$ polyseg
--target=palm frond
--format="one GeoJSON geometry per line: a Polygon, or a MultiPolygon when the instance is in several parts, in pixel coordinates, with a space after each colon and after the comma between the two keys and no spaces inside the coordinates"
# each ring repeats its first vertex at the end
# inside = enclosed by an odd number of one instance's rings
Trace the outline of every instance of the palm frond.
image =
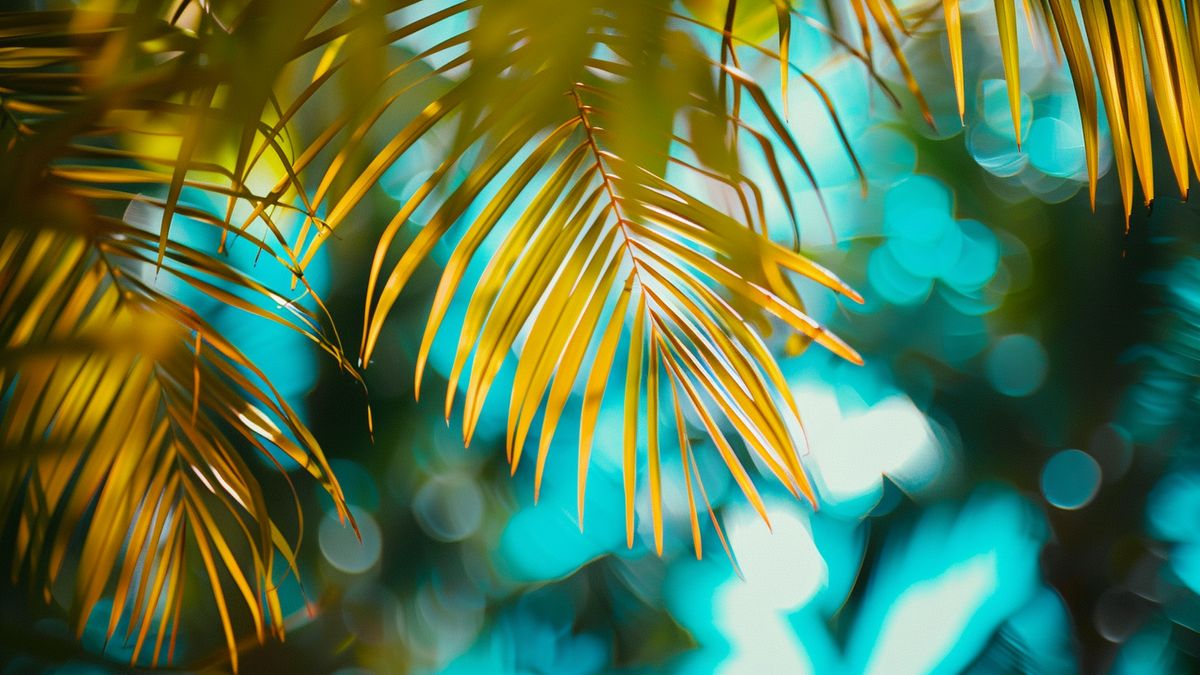
{"type": "MultiPolygon", "coordinates": [[[[260,485],[238,446],[252,447],[269,459],[276,447],[322,482],[346,515],[340,491],[316,443],[294,413],[243,355],[189,309],[158,293],[125,267],[130,260],[152,265],[157,244],[147,233],[111,225],[110,233],[85,238],[72,233],[10,230],[0,246],[21,265],[6,266],[4,306],[26,310],[5,313],[3,363],[5,473],[5,519],[15,519],[16,539],[12,571],[49,591],[75,538],[82,537],[72,615],[80,632],[103,594],[113,593],[113,609],[107,623],[110,638],[125,615],[129,617],[126,641],[137,625],[135,661],[152,624],[157,626],[154,661],[180,600],[185,541],[195,545],[209,578],[231,650],[235,639],[225,596],[242,596],[261,640],[265,627],[281,633],[282,623],[276,587],[281,573],[295,573],[292,547],[270,518],[260,485]],[[293,569],[278,570],[276,551],[293,569]]],[[[169,261],[196,254],[168,245],[169,261]]]]}
{"type": "Polygon", "coordinates": [[[670,27],[671,15],[650,3],[605,2],[557,8],[553,23],[539,23],[536,10],[483,3],[472,35],[446,40],[464,44],[464,59],[450,62],[465,71],[419,113],[352,182],[325,221],[335,229],[374,181],[430,129],[454,125],[454,141],[430,177],[403,205],[383,235],[371,271],[362,359],[369,360],[397,297],[424,258],[464,217],[462,235],[442,274],[417,359],[417,388],[442,321],[459,293],[468,303],[444,403],[449,418],[461,382],[464,390],[464,440],[469,444],[495,378],[511,352],[518,354],[505,445],[515,473],[540,411],[535,480],[538,486],[549,449],[577,379],[586,380],[580,436],[579,510],[581,522],[587,469],[599,407],[626,327],[630,325],[625,380],[626,428],[624,445],[628,534],[632,542],[640,416],[644,405],[654,528],[661,547],[657,429],[661,376],[666,374],[673,395],[695,411],[742,490],[761,511],[761,499],[721,425],[728,422],[790,491],[814,499],[792,439],[798,419],[781,372],[750,320],[763,313],[850,360],[860,360],[853,350],[807,317],[786,274],[799,273],[857,300],[857,295],[826,270],[758,233],[752,201],[762,201],[760,188],[746,185],[733,144],[743,135],[762,149],[785,203],[791,199],[779,163],[790,158],[812,175],[799,148],[759,85],[736,67],[706,56],[685,34],[670,27]],[[397,233],[440,187],[448,190],[434,214],[388,271],[385,260],[397,233]],[[745,208],[731,216],[667,177],[678,175],[707,190],[729,190],[745,208]],[[488,237],[500,242],[472,290],[459,289],[469,266],[488,237]],[[731,109],[722,86],[735,90],[732,106],[751,106],[768,128],[760,131],[731,109]],[[461,166],[465,177],[455,186],[447,179],[461,166]],[[467,156],[470,147],[486,148],[473,163],[467,156]],[[649,101],[645,81],[661,83],[649,101]],[[481,205],[477,216],[466,216],[472,204],[481,205]]]}
{"type": "MultiPolygon", "coordinates": [[[[815,173],[761,86],[742,70],[735,43],[762,53],[818,92],[853,158],[832,102],[815,78],[788,63],[786,38],[775,53],[732,29],[733,2],[722,25],[683,15],[666,2],[607,0],[573,3],[469,0],[435,7],[409,0],[357,3],[186,0],[146,4],[128,13],[41,12],[0,17],[0,97],[5,113],[6,243],[6,303],[27,310],[5,318],[4,435],[28,455],[10,469],[5,497],[23,535],[16,569],[42,585],[62,571],[45,562],[78,531],[91,573],[79,576],[78,621],[110,587],[135,599],[114,603],[110,633],[126,611],[161,644],[167,629],[160,606],[178,611],[184,549],[200,553],[236,666],[230,597],[241,596],[260,634],[283,629],[274,595],[275,553],[291,564],[292,551],[272,521],[240,449],[281,450],[307,468],[346,510],[319,446],[260,371],[185,305],[156,288],[153,275],[171,275],[196,292],[304,333],[350,372],[323,306],[304,280],[304,268],[334,234],[358,218],[364,202],[392,166],[442,142],[432,173],[404,202],[380,234],[367,289],[359,363],[368,364],[401,291],[440,240],[458,240],[439,281],[419,354],[417,390],[435,337],[456,296],[469,303],[446,393],[448,417],[462,385],[465,443],[470,441],[501,364],[517,355],[505,445],[514,471],[535,436],[537,485],[568,401],[581,393],[579,515],[601,400],[612,378],[624,381],[627,523],[631,539],[641,440],[645,439],[656,544],[662,546],[660,441],[664,419],[679,433],[688,495],[708,502],[685,426],[694,415],[746,496],[767,517],[736,437],[794,494],[815,499],[796,450],[800,418],[766,339],[775,327],[860,363],[857,353],[808,317],[791,278],[798,274],[861,302],[846,284],[796,251],[768,239],[767,202],[775,200],[796,229],[789,161],[816,187],[815,173]],[[242,239],[289,270],[312,310],[228,267],[217,252],[184,246],[178,216],[220,233],[223,247],[242,239]],[[129,223],[117,212],[133,201],[162,211],[157,223],[129,223]],[[499,244],[474,288],[461,288],[485,241],[499,244]],[[21,205],[57,204],[73,208],[70,228],[21,205]],[[215,216],[187,204],[187,190],[201,191],[227,205],[215,216]],[[768,168],[771,185],[757,185],[743,168],[748,154],[768,168]],[[718,35],[721,49],[711,55],[690,32],[718,35]],[[300,213],[300,231],[285,233],[275,218],[300,213]],[[113,324],[156,339],[153,345],[127,339],[113,324]],[[401,248],[402,230],[418,217],[416,236],[401,248]]],[[[898,60],[905,23],[889,0],[865,0],[853,6],[876,23],[898,60]]],[[[772,2],[776,31],[786,35],[796,14],[786,2],[772,2]]],[[[824,27],[876,76],[870,56],[824,27]]],[[[693,507],[692,535],[699,555],[701,536],[693,507]]]]}
{"type": "MultiPolygon", "coordinates": [[[[418,358],[417,392],[432,343],[470,264],[488,237],[503,240],[472,294],[446,395],[448,417],[460,382],[465,385],[464,440],[469,443],[493,380],[510,353],[517,352],[517,385],[510,400],[506,447],[515,472],[539,411],[544,409],[537,459],[541,467],[576,378],[589,382],[580,454],[585,473],[594,419],[625,326],[643,321],[646,350],[679,386],[751,499],[758,497],[722,430],[721,414],[792,490],[812,497],[792,440],[796,417],[774,359],[759,335],[772,315],[791,330],[857,361],[855,352],[806,317],[787,274],[799,273],[858,299],[843,283],[807,259],[766,239],[763,191],[740,171],[739,139],[747,139],[768,165],[777,194],[796,223],[782,161],[795,161],[815,187],[814,173],[761,87],[737,67],[731,32],[676,13],[665,3],[618,0],[533,6],[474,0],[433,8],[400,0],[326,14],[312,34],[296,33],[293,66],[305,73],[300,91],[280,96],[257,150],[238,146],[244,173],[264,146],[287,133],[296,119],[311,113],[329,87],[354,86],[361,95],[326,121],[312,138],[298,138],[264,203],[233,228],[241,230],[292,189],[304,196],[303,181],[317,187],[304,200],[306,223],[290,248],[300,268],[348,221],[393,164],[424,150],[430,136],[448,137],[431,175],[401,206],[381,234],[368,281],[360,363],[368,364],[399,294],[434,247],[463,221],[465,229],[439,283],[418,358]],[[387,64],[386,45],[404,46],[416,35],[425,46],[373,80],[360,71],[372,59],[387,64]],[[732,216],[667,178],[680,171],[709,193],[731,193],[742,209],[732,216]],[[435,210],[393,264],[387,261],[402,231],[429,202],[435,210]],[[721,55],[707,55],[685,31],[698,25],[723,37],[721,55]],[[360,29],[393,12],[407,12],[391,31],[361,35],[360,29]],[[357,51],[345,49],[347,36],[362,38],[357,51]],[[396,124],[397,108],[417,111],[396,124]],[[445,28],[457,21],[467,27],[457,33],[445,28]],[[751,110],[766,129],[746,121],[751,110]],[[592,353],[605,358],[586,367],[592,353]]],[[[834,106],[815,79],[758,45],[819,92],[836,122],[834,106]]],[[[644,390],[647,366],[634,360],[627,367],[634,389],[644,390]]],[[[630,458],[628,487],[635,487],[636,462],[630,458]]],[[[246,181],[235,172],[234,187],[246,181]]]]}
{"type": "MultiPolygon", "coordinates": [[[[4,195],[0,223],[0,441],[4,446],[0,515],[14,540],[11,574],[41,589],[47,601],[62,575],[73,574],[72,623],[81,634],[102,597],[113,601],[106,620],[108,638],[132,643],[133,662],[148,654],[151,664],[173,655],[189,560],[198,560],[209,583],[235,670],[237,658],[234,618],[243,604],[259,640],[284,630],[277,585],[286,574],[296,574],[294,545],[276,524],[245,453],[249,450],[273,462],[276,451],[294,460],[326,488],[344,519],[350,518],[340,490],[316,440],[259,369],[195,311],[158,289],[157,275],[171,276],[201,295],[302,332],[345,363],[323,317],[230,267],[216,252],[188,248],[169,236],[167,218],[160,231],[141,229],[115,215],[132,200],[160,205],[166,213],[192,215],[194,224],[239,236],[300,275],[301,271],[270,243],[179,203],[179,192],[186,184],[230,199],[264,203],[237,181],[223,187],[200,178],[223,171],[194,150],[154,155],[129,149],[120,139],[146,134],[151,125],[144,106],[167,110],[168,121],[154,120],[154,131],[187,147],[189,130],[172,123],[169,101],[190,99],[205,78],[182,63],[137,55],[173,53],[193,39],[160,21],[128,16],[40,13],[0,17],[0,87],[5,115],[4,195]],[[92,69],[106,61],[135,68],[98,73],[92,69]]],[[[196,109],[182,106],[174,118],[191,120],[196,109]]],[[[278,199],[259,220],[268,222],[281,203],[278,199]]]]}
{"type": "MultiPolygon", "coordinates": [[[[1156,196],[1153,175],[1149,110],[1153,101],[1175,181],[1184,199],[1188,196],[1190,175],[1200,171],[1200,26],[1197,21],[1200,5],[1192,0],[1164,2],[1149,0],[1045,0],[1038,3],[1026,3],[1030,28],[1048,32],[1069,67],[1079,105],[1089,180],[1089,193],[1094,207],[1099,167],[1099,109],[1102,102],[1112,140],[1113,154],[1127,222],[1132,210],[1135,177],[1148,206],[1156,196]]],[[[1016,65],[1019,57],[1015,12],[1012,0],[996,0],[996,12],[1012,112],[1019,144],[1020,86],[1016,65]]],[[[956,0],[946,0],[944,5],[952,67],[961,113],[963,82],[960,14],[956,0]]]]}

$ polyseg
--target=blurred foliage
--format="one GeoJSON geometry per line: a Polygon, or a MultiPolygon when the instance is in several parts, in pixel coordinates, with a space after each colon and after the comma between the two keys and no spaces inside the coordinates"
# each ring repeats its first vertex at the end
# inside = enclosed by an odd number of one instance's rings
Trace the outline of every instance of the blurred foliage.
{"type": "Polygon", "coordinates": [[[1200,648],[1196,433],[1200,280],[1194,206],[1159,197],[1152,212],[1131,207],[1135,175],[1147,205],[1155,198],[1154,166],[1171,171],[1183,196],[1200,147],[1196,6],[1177,2],[910,2],[405,1],[186,0],[45,2],[0,15],[0,340],[3,541],[12,581],[36,593],[6,593],[0,611],[4,672],[118,670],[128,665],[294,672],[712,672],[1189,672],[1200,648]],[[437,402],[414,394],[445,386],[437,402]]]}

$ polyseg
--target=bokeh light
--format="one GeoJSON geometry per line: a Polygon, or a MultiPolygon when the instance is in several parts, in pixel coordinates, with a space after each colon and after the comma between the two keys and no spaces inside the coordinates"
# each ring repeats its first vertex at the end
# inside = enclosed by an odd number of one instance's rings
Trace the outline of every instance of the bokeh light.
{"type": "Polygon", "coordinates": [[[1101,476],[1100,465],[1087,453],[1074,449],[1067,449],[1054,454],[1044,465],[1041,475],[1041,489],[1046,500],[1055,507],[1066,510],[1072,510],[1084,507],[1094,498],[1100,486],[1101,476]]]}
{"type": "Polygon", "coordinates": [[[1048,359],[1044,349],[1036,339],[1027,335],[1016,334],[1005,336],[996,341],[988,354],[986,364],[986,373],[989,381],[997,391],[1007,396],[1018,397],[1029,396],[1041,387],[1047,375],[1048,359]]]}
{"type": "Polygon", "coordinates": [[[442,541],[459,541],[474,533],[482,521],[485,500],[473,477],[461,474],[445,474],[431,477],[414,496],[412,508],[419,524],[429,536],[442,541]]]}
{"type": "Polygon", "coordinates": [[[352,507],[350,512],[354,515],[361,543],[353,530],[332,514],[327,514],[322,518],[318,533],[318,542],[323,556],[335,569],[348,574],[361,574],[369,570],[379,561],[382,550],[382,537],[380,529],[374,518],[369,513],[352,507]]]}

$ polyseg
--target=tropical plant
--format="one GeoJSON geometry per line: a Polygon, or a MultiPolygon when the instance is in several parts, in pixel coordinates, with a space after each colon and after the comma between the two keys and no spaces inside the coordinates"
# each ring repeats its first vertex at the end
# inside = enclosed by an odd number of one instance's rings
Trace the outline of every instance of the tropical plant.
{"type": "MultiPolygon", "coordinates": [[[[260,639],[284,628],[276,591],[281,575],[295,573],[293,545],[268,509],[248,456],[295,460],[324,485],[344,518],[350,516],[318,442],[260,369],[186,302],[202,296],[301,332],[353,378],[360,378],[305,270],[331,236],[372,236],[377,242],[366,291],[357,364],[369,364],[399,296],[440,240],[455,240],[454,253],[441,271],[417,360],[416,389],[453,299],[468,302],[444,401],[448,420],[461,392],[464,442],[469,443],[502,364],[515,352],[516,368],[508,405],[507,453],[513,472],[536,437],[537,482],[568,399],[581,392],[579,517],[599,407],[612,376],[623,382],[626,528],[632,544],[639,440],[644,437],[655,541],[662,550],[660,419],[677,434],[690,502],[706,501],[686,431],[689,419],[706,431],[746,498],[767,517],[738,447],[742,444],[793,494],[815,500],[798,452],[800,419],[773,353],[814,341],[855,363],[858,353],[806,316],[794,278],[806,278],[857,301],[862,298],[821,265],[768,237],[770,212],[797,222],[787,162],[817,183],[786,114],[739,63],[749,56],[777,61],[785,100],[790,80],[813,89],[824,103],[859,174],[854,152],[818,79],[788,62],[793,21],[816,22],[784,0],[670,3],[651,0],[413,2],[297,0],[113,1],[0,15],[1,207],[0,312],[4,522],[15,544],[11,570],[49,596],[57,578],[74,576],[74,624],[80,632],[102,595],[114,597],[106,631],[136,634],[135,662],[153,631],[152,662],[169,653],[179,622],[186,556],[194,550],[210,582],[234,668],[238,649],[231,599],[240,597],[260,639]],[[391,166],[432,151],[431,170],[378,232],[362,222],[372,193],[391,166]],[[235,244],[289,270],[292,288],[271,288],[225,258],[235,244]],[[156,207],[156,222],[128,217],[130,203],[156,207]],[[191,245],[198,230],[218,234],[217,247],[191,245]],[[215,213],[189,202],[192,193],[225,205],[215,213]]],[[[1026,3],[1031,30],[1050,34],[1076,79],[1093,199],[1098,175],[1098,99],[1107,113],[1126,214],[1132,207],[1134,164],[1147,202],[1153,197],[1145,63],[1178,186],[1187,194],[1188,158],[1200,170],[1200,29],[1178,2],[1065,0],[1026,3]]],[[[815,26],[891,97],[881,63],[892,60],[925,119],[933,119],[904,53],[906,37],[929,23],[934,4],[903,8],[889,0],[828,3],[829,23],[815,26]]],[[[1020,120],[1014,3],[996,1],[1014,120],[1020,120]]],[[[960,115],[965,111],[959,1],[944,2],[960,115]]],[[[700,555],[700,521],[693,507],[692,536],[700,555]]]]}

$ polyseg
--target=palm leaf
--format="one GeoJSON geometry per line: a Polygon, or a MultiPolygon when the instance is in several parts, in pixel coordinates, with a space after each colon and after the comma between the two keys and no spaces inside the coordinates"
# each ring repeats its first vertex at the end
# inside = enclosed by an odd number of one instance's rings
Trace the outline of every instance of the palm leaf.
{"type": "MultiPolygon", "coordinates": [[[[137,660],[151,625],[158,625],[154,662],[173,613],[177,614],[186,541],[192,542],[203,558],[231,650],[235,639],[224,596],[229,592],[244,599],[260,641],[266,627],[279,634],[283,630],[276,588],[280,576],[295,571],[277,568],[276,551],[294,569],[293,549],[273,522],[256,477],[242,457],[241,444],[271,458],[270,447],[283,452],[325,485],[345,517],[340,491],[314,439],[247,359],[187,308],[156,292],[125,267],[130,260],[153,266],[156,242],[143,232],[107,224],[111,233],[86,239],[70,233],[7,231],[2,247],[24,262],[5,283],[4,305],[25,310],[5,314],[3,364],[5,467],[5,514],[17,518],[13,572],[48,590],[60,573],[73,539],[82,534],[75,596],[73,617],[80,632],[103,594],[113,593],[113,610],[108,620],[109,637],[127,614],[130,633],[138,626],[133,658],[137,660]]],[[[168,245],[168,262],[196,254],[168,245]]]]}
{"type": "MultiPolygon", "coordinates": [[[[1110,128],[1118,178],[1127,222],[1132,210],[1135,174],[1147,205],[1155,199],[1149,126],[1151,92],[1176,184],[1185,199],[1189,193],[1189,173],[1200,171],[1200,29],[1196,18],[1200,5],[1192,0],[1159,3],[1153,0],[1047,0],[1029,12],[1030,26],[1051,32],[1067,61],[1078,100],[1086,152],[1090,195],[1094,206],[1098,166],[1099,141],[1097,87],[1110,128]]],[[[1019,81],[1017,77],[1017,38],[1012,1],[997,0],[996,10],[1014,123],[1019,128],[1019,81]]],[[[963,82],[960,18],[957,3],[946,1],[945,9],[954,81],[961,103],[963,82]]]]}
{"type": "MultiPolygon", "coordinates": [[[[317,441],[261,372],[196,312],[155,288],[155,274],[171,275],[198,293],[302,332],[345,363],[324,318],[231,268],[216,254],[175,243],[166,217],[159,232],[140,229],[111,214],[113,207],[136,199],[165,207],[163,213],[195,215],[193,223],[237,235],[299,274],[301,270],[269,244],[178,202],[184,185],[240,201],[264,203],[237,179],[224,186],[200,178],[224,172],[197,155],[194,126],[172,123],[202,117],[185,105],[168,122],[155,121],[155,132],[179,140],[177,153],[152,156],[124,149],[115,140],[146,132],[149,121],[139,108],[146,101],[191,100],[203,76],[170,59],[104,78],[91,71],[108,53],[154,47],[170,53],[191,39],[162,22],[125,17],[41,13],[0,17],[0,42],[4,43],[0,81],[4,97],[6,150],[0,169],[7,179],[0,222],[0,437],[5,450],[1,514],[12,535],[11,573],[41,589],[46,599],[75,558],[72,623],[81,634],[102,597],[112,597],[106,635],[132,644],[133,663],[146,654],[152,664],[173,656],[189,560],[199,560],[219,613],[233,668],[237,668],[236,603],[249,615],[258,641],[284,630],[277,585],[284,576],[296,573],[294,547],[267,508],[262,486],[244,455],[283,453],[324,485],[345,520],[350,514],[317,441]]],[[[284,207],[277,194],[270,212],[284,207]]]]}
{"type": "MultiPolygon", "coordinates": [[[[722,31],[725,56],[707,56],[683,30],[697,25],[662,3],[607,0],[563,6],[470,1],[427,10],[361,47],[368,52],[442,27],[460,14],[472,14],[467,31],[424,40],[427,46],[362,88],[361,103],[336,113],[313,139],[296,141],[297,155],[267,195],[273,201],[306,176],[316,188],[304,206],[311,223],[291,245],[300,267],[353,215],[387,171],[437,133],[449,139],[427,181],[405,200],[380,236],[368,283],[360,362],[368,364],[399,294],[432,250],[478,205],[443,272],[418,356],[417,392],[436,333],[485,239],[502,240],[480,281],[465,299],[469,305],[446,395],[448,417],[461,382],[464,390],[464,440],[469,443],[496,375],[511,352],[517,352],[516,384],[510,399],[506,447],[515,472],[540,413],[537,481],[576,378],[588,380],[580,458],[588,457],[595,416],[625,325],[644,325],[640,340],[669,378],[686,378],[678,383],[748,496],[757,501],[756,491],[721,426],[728,423],[792,491],[812,497],[792,440],[798,420],[777,365],[758,332],[771,325],[766,317],[855,361],[855,352],[806,317],[787,274],[799,273],[858,299],[844,284],[811,261],[764,238],[763,191],[739,170],[738,137],[747,136],[769,166],[779,200],[795,220],[782,162],[793,160],[815,185],[812,169],[759,85],[737,68],[729,30],[722,31]],[[668,168],[689,173],[709,191],[732,191],[744,209],[733,217],[666,180],[668,168]],[[401,231],[428,202],[436,209],[392,264],[387,262],[401,231]],[[380,121],[394,118],[397,107],[416,111],[381,137],[380,121]],[[760,131],[744,119],[744,108],[765,121],[760,131]],[[667,89],[648,100],[646,82],[657,82],[667,89]],[[381,145],[377,152],[364,150],[373,138],[381,145]],[[605,357],[585,368],[592,353],[605,357]]],[[[327,16],[325,29],[295,40],[296,65],[313,73],[299,93],[279,98],[279,115],[264,135],[278,137],[334,83],[351,76],[362,57],[342,51],[344,40],[384,12],[413,9],[417,3],[398,1],[327,16]]],[[[632,377],[634,410],[649,378],[632,377]]],[[[815,79],[800,71],[805,81],[834,109],[815,79]]],[[[634,359],[626,371],[638,376],[648,367],[634,359]]],[[[629,490],[635,486],[636,461],[630,461],[629,490]]]]}
{"type": "MultiPolygon", "coordinates": [[[[304,267],[330,238],[356,219],[387,170],[444,137],[432,175],[402,204],[378,237],[364,309],[359,362],[368,363],[400,294],[438,242],[453,236],[456,247],[440,276],[419,354],[416,387],[452,301],[468,303],[446,392],[447,417],[461,397],[464,441],[470,442],[502,363],[517,356],[505,441],[513,472],[533,445],[536,486],[573,393],[580,399],[579,521],[599,409],[613,379],[623,384],[626,523],[631,544],[642,438],[656,547],[662,547],[660,446],[665,424],[676,427],[698,554],[701,540],[696,495],[708,505],[686,426],[699,424],[745,495],[767,517],[738,447],[743,444],[792,493],[814,499],[794,442],[799,418],[767,341],[772,327],[815,341],[853,362],[858,354],[807,317],[791,276],[804,276],[856,300],[853,291],[795,250],[769,241],[765,201],[776,199],[795,226],[786,167],[791,162],[814,183],[812,168],[762,88],[741,69],[739,50],[778,59],[784,91],[793,72],[837,113],[815,79],[787,63],[792,20],[814,23],[784,0],[770,0],[779,45],[772,51],[737,31],[737,2],[727,2],[715,20],[680,15],[669,2],[616,0],[578,2],[469,0],[432,9],[410,0],[336,4],[315,0],[152,1],[129,13],[43,12],[0,16],[0,183],[5,189],[0,249],[0,440],[5,446],[3,513],[14,529],[13,571],[47,593],[75,546],[86,567],[76,573],[75,626],[82,627],[101,596],[114,594],[109,636],[127,619],[127,637],[157,658],[179,624],[187,555],[199,555],[236,668],[235,603],[244,605],[258,636],[281,631],[276,554],[291,568],[294,549],[276,525],[243,453],[282,450],[323,483],[345,514],[339,490],[315,439],[253,364],[182,303],[155,289],[152,274],[172,275],[202,294],[304,333],[350,371],[322,305],[310,311],[228,267],[217,252],[184,247],[171,232],[179,215],[251,244],[289,268],[305,295],[304,267]],[[122,204],[141,200],[161,208],[162,220],[147,232],[117,217],[122,204]],[[189,188],[223,198],[224,214],[196,212],[181,199],[189,188]],[[742,169],[748,155],[767,164],[771,185],[756,185],[742,169]],[[301,212],[306,226],[287,237],[274,220],[287,210],[301,212]],[[388,70],[390,48],[434,35],[388,70]],[[488,242],[498,244],[477,282],[467,276],[488,242]],[[706,53],[693,34],[719,34],[717,54],[706,53]],[[449,33],[444,27],[464,15],[469,28],[449,33]],[[406,21],[389,24],[382,19],[402,10],[406,21]],[[416,236],[400,245],[415,218],[416,236]]],[[[1190,170],[1200,170],[1197,2],[1179,3],[1043,0],[1026,12],[1065,55],[1079,99],[1092,198],[1097,181],[1100,101],[1108,116],[1125,213],[1130,214],[1135,181],[1148,203],[1154,196],[1149,118],[1151,92],[1176,183],[1186,196],[1190,170]]],[[[850,28],[818,27],[874,72],[877,50],[887,50],[927,121],[932,118],[902,47],[929,11],[903,14],[891,0],[849,0],[850,28]]],[[[1013,120],[1020,117],[1015,3],[996,1],[1013,120]]],[[[964,109],[961,20],[958,0],[943,0],[959,113],[964,109]]]]}
{"type": "MultiPolygon", "coordinates": [[[[680,15],[666,2],[599,0],[577,3],[468,0],[431,9],[411,0],[340,4],[314,0],[139,3],[131,13],[41,12],[0,16],[0,97],[4,112],[5,237],[2,262],[4,314],[3,434],[21,459],[6,470],[5,504],[19,528],[15,570],[43,588],[61,572],[65,548],[79,532],[89,573],[77,576],[77,627],[104,593],[124,594],[109,619],[110,635],[129,611],[139,650],[153,629],[157,659],[182,597],[184,554],[193,550],[209,578],[235,668],[234,604],[245,604],[258,636],[283,630],[275,593],[277,552],[291,567],[292,547],[275,526],[242,452],[281,449],[322,482],[346,516],[339,489],[314,438],[257,369],[183,304],[156,289],[153,275],[172,275],[194,291],[304,333],[349,371],[324,307],[306,285],[303,269],[334,233],[357,218],[365,201],[390,167],[445,138],[433,174],[404,202],[380,235],[368,285],[359,362],[368,363],[401,291],[438,242],[461,230],[440,280],[419,354],[417,390],[434,338],[456,296],[469,303],[447,389],[447,415],[462,391],[465,442],[470,441],[501,364],[517,354],[506,442],[513,472],[535,437],[537,485],[566,405],[581,389],[580,512],[599,405],[614,376],[625,381],[627,521],[631,535],[641,440],[645,436],[656,547],[663,545],[659,445],[668,390],[690,496],[708,502],[685,426],[692,413],[746,496],[766,518],[756,486],[739,453],[743,443],[793,494],[815,499],[796,450],[799,416],[766,340],[778,328],[859,363],[858,354],[807,316],[791,277],[798,274],[861,301],[844,283],[794,250],[768,240],[767,202],[780,204],[796,229],[787,162],[816,183],[812,168],[762,88],[740,68],[735,43],[775,59],[819,94],[836,122],[836,110],[816,79],[787,62],[787,32],[796,12],[785,2],[772,2],[780,46],[775,53],[723,27],[680,15]],[[179,244],[177,215],[249,244],[292,271],[299,294],[314,297],[311,311],[225,265],[218,252],[179,244]],[[161,221],[138,228],[115,214],[130,201],[161,208],[161,221]],[[474,288],[461,287],[485,240],[500,243],[474,288]],[[212,215],[185,203],[187,189],[223,199],[225,213],[212,215]],[[772,185],[755,185],[741,168],[748,152],[767,165],[772,185]],[[722,36],[720,54],[707,54],[689,32],[701,30],[722,36]],[[283,212],[301,212],[304,226],[290,237],[274,221],[283,212]],[[404,247],[401,232],[428,203],[433,212],[404,247]],[[424,42],[389,70],[384,64],[415,35],[424,42]],[[70,208],[65,228],[43,210],[70,208]],[[732,196],[733,209],[716,208],[713,195],[732,196]],[[468,29],[447,33],[445,27],[465,15],[468,29]],[[153,344],[122,339],[128,334],[157,337],[153,344]],[[406,20],[389,26],[382,19],[402,10],[406,20]]],[[[889,0],[856,0],[899,62],[906,23],[889,0]]],[[[859,52],[830,28],[821,27],[875,73],[869,43],[859,52]]],[[[691,530],[700,555],[698,518],[691,530]]]]}
{"type": "Polygon", "coordinates": [[[658,377],[663,372],[699,417],[747,498],[761,507],[758,493],[721,426],[727,422],[790,491],[814,499],[791,438],[798,419],[776,364],[745,313],[766,312],[790,328],[854,361],[858,354],[805,316],[785,272],[797,272],[856,298],[846,286],[811,261],[754,233],[751,209],[739,220],[665,179],[667,165],[741,194],[745,190],[735,155],[673,121],[688,114],[708,115],[724,128],[754,135],[766,150],[783,199],[789,196],[773,149],[776,142],[807,172],[802,153],[756,83],[735,67],[710,59],[668,28],[642,34],[620,32],[637,23],[621,12],[666,25],[671,16],[643,3],[601,3],[611,15],[585,7],[551,27],[537,25],[532,9],[515,16],[485,3],[478,24],[491,27],[493,43],[470,45],[470,70],[421,111],[352,184],[325,222],[334,227],[369,185],[424,132],[457,117],[456,141],[430,179],[405,203],[385,233],[372,270],[362,360],[368,361],[396,298],[423,259],[476,202],[483,207],[466,227],[442,274],[418,357],[417,389],[434,340],[453,299],[461,292],[468,306],[447,388],[446,409],[448,418],[461,382],[464,386],[464,440],[469,443],[499,369],[512,351],[518,354],[505,443],[514,473],[540,413],[535,474],[536,487],[574,382],[591,362],[580,432],[580,514],[595,421],[623,327],[632,321],[625,373],[625,466],[628,533],[632,537],[641,400],[645,402],[655,540],[661,542],[657,449],[658,377]],[[477,144],[487,149],[454,187],[385,277],[387,251],[397,231],[477,144]],[[767,123],[769,132],[758,131],[734,114],[712,80],[734,87],[767,123]],[[473,290],[459,290],[467,268],[489,236],[501,241],[473,290]],[[645,71],[679,86],[656,93],[657,103],[637,100],[645,71]],[[585,45],[576,63],[555,48],[563,44],[585,45]],[[595,45],[605,46],[616,58],[593,57],[595,45]],[[557,79],[539,72],[540,64],[555,64],[557,79]],[[513,223],[507,231],[497,229],[505,216],[513,223]],[[674,151],[673,143],[696,152],[674,151]]]}

